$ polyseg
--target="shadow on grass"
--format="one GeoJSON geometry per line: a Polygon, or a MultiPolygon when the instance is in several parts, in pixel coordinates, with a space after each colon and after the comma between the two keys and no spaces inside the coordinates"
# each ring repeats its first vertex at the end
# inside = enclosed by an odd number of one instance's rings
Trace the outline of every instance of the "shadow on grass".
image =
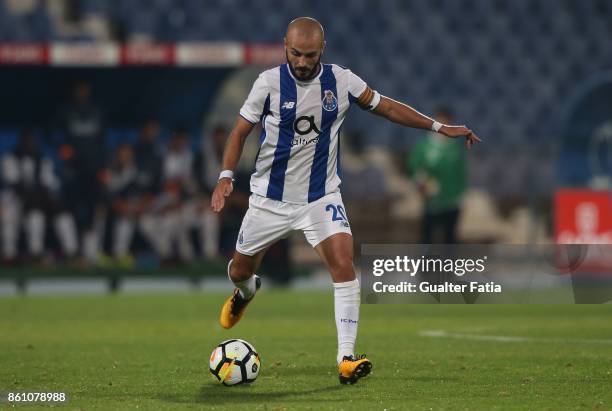
{"type": "Polygon", "coordinates": [[[315,376],[319,378],[328,374],[332,369],[335,374],[336,371],[334,367],[315,365],[303,365],[297,366],[293,364],[282,365],[278,366],[273,365],[267,366],[266,372],[266,376],[277,377],[294,377],[298,375],[303,376],[315,376]]]}
{"type": "Polygon", "coordinates": [[[408,381],[421,382],[425,383],[432,382],[459,382],[464,380],[462,379],[457,377],[441,376],[413,376],[405,378],[408,381]]]}
{"type": "Polygon", "coordinates": [[[340,385],[332,385],[309,389],[293,389],[289,388],[285,391],[265,392],[258,392],[255,387],[247,384],[233,387],[226,387],[215,383],[211,383],[201,387],[195,397],[174,393],[168,393],[157,396],[156,399],[173,403],[205,403],[211,405],[235,405],[251,403],[268,403],[280,400],[286,400],[290,402],[344,401],[344,397],[335,399],[318,397],[319,394],[337,392],[345,388],[340,385]]]}

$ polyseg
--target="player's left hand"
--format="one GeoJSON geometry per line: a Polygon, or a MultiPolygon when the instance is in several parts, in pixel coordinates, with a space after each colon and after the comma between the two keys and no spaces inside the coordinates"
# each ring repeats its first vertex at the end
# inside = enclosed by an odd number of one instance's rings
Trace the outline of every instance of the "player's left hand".
{"type": "Polygon", "coordinates": [[[454,126],[444,125],[438,132],[450,138],[462,137],[464,136],[466,138],[465,145],[468,150],[477,142],[483,141],[471,130],[464,125],[458,126],[454,126]]]}

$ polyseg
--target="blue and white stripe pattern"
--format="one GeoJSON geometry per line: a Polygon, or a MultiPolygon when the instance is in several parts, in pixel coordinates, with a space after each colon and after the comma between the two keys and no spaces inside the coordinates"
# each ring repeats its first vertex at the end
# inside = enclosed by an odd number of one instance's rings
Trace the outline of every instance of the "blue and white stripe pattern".
{"type": "Polygon", "coordinates": [[[333,64],[322,64],[319,75],[306,83],[294,78],[287,64],[260,73],[240,112],[241,116],[253,123],[261,122],[263,128],[260,138],[260,147],[254,172],[251,178],[251,192],[283,202],[302,204],[314,201],[330,193],[339,191],[340,180],[339,171],[339,131],[351,105],[367,88],[366,83],[349,70],[333,64]]]}

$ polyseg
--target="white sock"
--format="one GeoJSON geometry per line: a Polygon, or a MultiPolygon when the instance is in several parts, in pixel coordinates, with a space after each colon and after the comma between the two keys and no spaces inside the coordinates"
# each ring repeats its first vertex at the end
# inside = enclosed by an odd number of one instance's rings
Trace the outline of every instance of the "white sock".
{"type": "Polygon", "coordinates": [[[99,256],[99,247],[98,238],[95,230],[90,230],[83,234],[82,244],[83,250],[83,255],[88,262],[93,263],[97,263],[99,256]]]}
{"type": "Polygon", "coordinates": [[[334,283],[335,316],[338,339],[338,346],[337,361],[339,365],[344,356],[350,356],[354,355],[354,350],[357,333],[359,317],[360,297],[360,289],[359,282],[356,278],[355,280],[341,283],[334,283]]]}
{"type": "Polygon", "coordinates": [[[78,245],[77,230],[74,219],[69,213],[62,213],[56,217],[55,222],[54,221],[56,234],[61,244],[62,249],[66,256],[71,257],[75,256],[78,251],[78,245]]]}
{"type": "Polygon", "coordinates": [[[238,289],[242,297],[246,299],[251,299],[255,295],[256,291],[256,275],[252,274],[250,278],[244,281],[236,282],[231,278],[230,273],[230,267],[233,261],[234,260],[230,260],[228,264],[227,272],[229,278],[238,289]]]}
{"type": "Polygon", "coordinates": [[[39,256],[44,252],[45,230],[45,215],[39,209],[34,211],[30,212],[26,218],[26,229],[28,236],[28,248],[30,253],[34,256],[39,256]]]}
{"type": "Polygon", "coordinates": [[[21,221],[21,209],[16,199],[7,194],[2,202],[3,213],[0,213],[1,218],[0,225],[2,240],[2,251],[3,257],[11,259],[17,256],[17,248],[19,237],[19,232],[21,221]]]}
{"type": "Polygon", "coordinates": [[[218,214],[207,208],[202,215],[200,223],[200,239],[201,237],[203,255],[207,258],[213,258],[219,254],[219,227],[220,220],[218,214]]]}
{"type": "Polygon", "coordinates": [[[121,217],[117,220],[114,225],[113,230],[113,257],[122,257],[128,255],[130,250],[130,246],[132,242],[134,231],[134,224],[130,219],[121,217]]]}
{"type": "Polygon", "coordinates": [[[170,245],[168,233],[165,229],[165,217],[156,215],[152,214],[147,214],[141,217],[140,224],[140,229],[146,239],[161,259],[164,259],[169,257],[171,253],[171,245],[170,245]]]}

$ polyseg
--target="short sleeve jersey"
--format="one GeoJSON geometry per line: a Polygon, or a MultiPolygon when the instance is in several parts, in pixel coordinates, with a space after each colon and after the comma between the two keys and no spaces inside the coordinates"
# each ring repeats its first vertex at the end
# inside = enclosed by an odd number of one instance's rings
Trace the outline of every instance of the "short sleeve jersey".
{"type": "Polygon", "coordinates": [[[308,203],[339,190],[340,181],[339,164],[340,148],[339,133],[350,106],[355,102],[363,108],[373,110],[380,100],[380,96],[369,88],[363,80],[348,69],[332,64],[322,64],[318,76],[308,81],[296,80],[287,64],[260,73],[240,111],[241,116],[251,123],[261,122],[262,130],[259,140],[260,146],[254,172],[251,177],[251,191],[262,196],[289,203],[308,203]]]}

